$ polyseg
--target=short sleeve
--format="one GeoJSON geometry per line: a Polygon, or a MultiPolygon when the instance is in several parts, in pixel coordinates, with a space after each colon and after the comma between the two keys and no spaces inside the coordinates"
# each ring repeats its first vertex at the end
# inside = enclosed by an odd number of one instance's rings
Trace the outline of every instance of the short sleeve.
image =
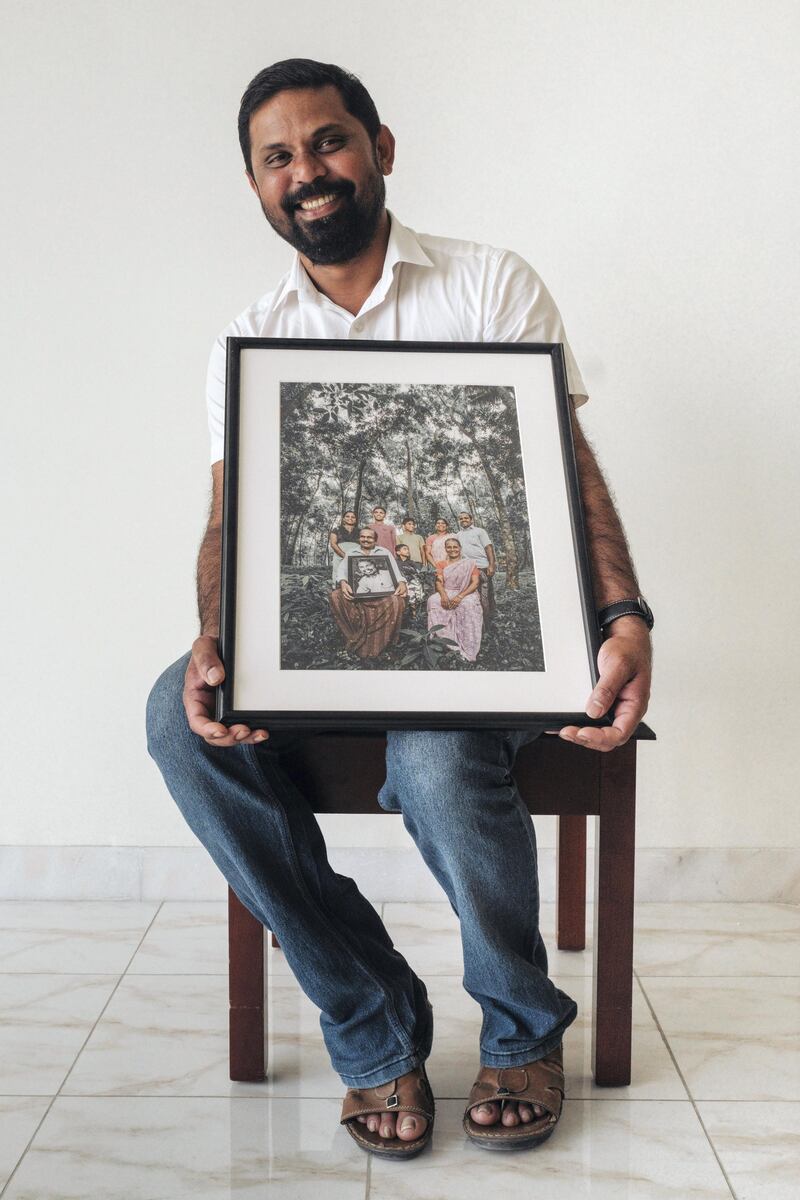
{"type": "Polygon", "coordinates": [[[225,400],[226,362],[226,332],[216,339],[209,358],[206,391],[209,433],[210,437],[210,460],[212,464],[224,458],[225,400]]]}
{"type": "Polygon", "coordinates": [[[481,544],[485,550],[486,546],[491,544],[491,539],[486,531],[482,528],[480,528],[478,533],[478,537],[481,544]]]}
{"type": "Polygon", "coordinates": [[[512,251],[500,251],[489,306],[489,319],[484,331],[484,341],[562,343],[564,348],[568,388],[578,407],[588,399],[587,390],[568,342],[562,318],[549,292],[540,277],[526,261],[512,251]]]}

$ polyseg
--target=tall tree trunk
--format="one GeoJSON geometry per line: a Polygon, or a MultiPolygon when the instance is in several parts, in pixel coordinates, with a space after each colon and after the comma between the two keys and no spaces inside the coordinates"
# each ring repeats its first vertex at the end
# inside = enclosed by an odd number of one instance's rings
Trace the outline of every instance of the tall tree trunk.
{"type": "Polygon", "coordinates": [[[508,588],[516,590],[519,586],[519,558],[512,527],[498,481],[482,452],[480,447],[476,445],[476,449],[489,484],[504,545],[506,564],[506,584],[508,588]]]}
{"type": "Polygon", "coordinates": [[[519,589],[519,558],[513,531],[499,483],[483,452],[481,445],[477,442],[470,429],[464,425],[458,413],[451,407],[450,414],[453,422],[467,438],[477,454],[490,488],[502,539],[503,539],[506,564],[506,585],[512,589],[519,589]]]}
{"type": "Polygon", "coordinates": [[[314,488],[299,516],[298,522],[287,544],[285,558],[282,560],[289,565],[293,564],[296,549],[300,532],[304,523],[307,514],[318,492],[322,476],[321,470],[317,476],[314,488]]]}
{"type": "Polygon", "coordinates": [[[357,525],[361,527],[361,509],[364,477],[366,462],[366,457],[362,457],[359,461],[353,510],[357,518],[357,525]]]}
{"type": "Polygon", "coordinates": [[[408,439],[405,440],[406,450],[406,513],[418,521],[419,515],[418,506],[415,498],[414,491],[412,453],[410,443],[408,439]]]}

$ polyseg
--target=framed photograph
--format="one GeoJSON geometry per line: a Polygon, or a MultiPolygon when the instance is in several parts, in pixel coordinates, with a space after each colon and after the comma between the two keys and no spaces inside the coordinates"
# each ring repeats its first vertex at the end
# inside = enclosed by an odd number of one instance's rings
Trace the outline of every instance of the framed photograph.
{"type": "Polygon", "coordinates": [[[394,565],[394,559],[388,554],[376,554],[372,555],[352,554],[347,557],[348,581],[352,594],[352,599],[358,601],[393,595],[400,581],[394,565]]]}
{"type": "Polygon", "coordinates": [[[476,344],[228,338],[220,649],[227,673],[218,697],[218,720],[270,729],[511,728],[609,723],[590,720],[582,710],[594,685],[599,638],[583,526],[561,344],[476,344]]]}

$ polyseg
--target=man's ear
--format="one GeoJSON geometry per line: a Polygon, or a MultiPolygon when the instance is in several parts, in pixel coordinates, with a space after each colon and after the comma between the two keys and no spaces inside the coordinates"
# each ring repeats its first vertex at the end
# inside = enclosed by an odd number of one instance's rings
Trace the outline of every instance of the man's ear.
{"type": "Polygon", "coordinates": [[[387,126],[381,125],[376,141],[376,158],[383,175],[391,174],[393,167],[395,155],[395,138],[387,126]]]}
{"type": "Polygon", "coordinates": [[[258,188],[253,176],[249,170],[246,170],[245,174],[249,184],[254,193],[260,198],[258,191],[258,188]]]}

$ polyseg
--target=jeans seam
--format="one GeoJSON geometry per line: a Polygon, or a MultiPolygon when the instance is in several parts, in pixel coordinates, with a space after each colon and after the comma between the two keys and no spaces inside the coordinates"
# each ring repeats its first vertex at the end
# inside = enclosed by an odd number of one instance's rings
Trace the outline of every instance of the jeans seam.
{"type": "MultiPolygon", "coordinates": [[[[265,790],[275,797],[280,813],[280,823],[281,835],[296,884],[309,904],[314,902],[300,868],[290,833],[284,804],[277,790],[269,784],[254,746],[247,745],[241,748],[246,749],[252,765],[265,790]]],[[[392,998],[383,982],[372,972],[362,958],[341,934],[324,908],[320,907],[319,911],[337,943],[357,961],[366,975],[383,992],[390,1026],[402,1045],[408,1041],[408,1036],[401,1024],[392,998]]],[[[402,1057],[408,1057],[413,1051],[408,1046],[402,1057]]]]}

